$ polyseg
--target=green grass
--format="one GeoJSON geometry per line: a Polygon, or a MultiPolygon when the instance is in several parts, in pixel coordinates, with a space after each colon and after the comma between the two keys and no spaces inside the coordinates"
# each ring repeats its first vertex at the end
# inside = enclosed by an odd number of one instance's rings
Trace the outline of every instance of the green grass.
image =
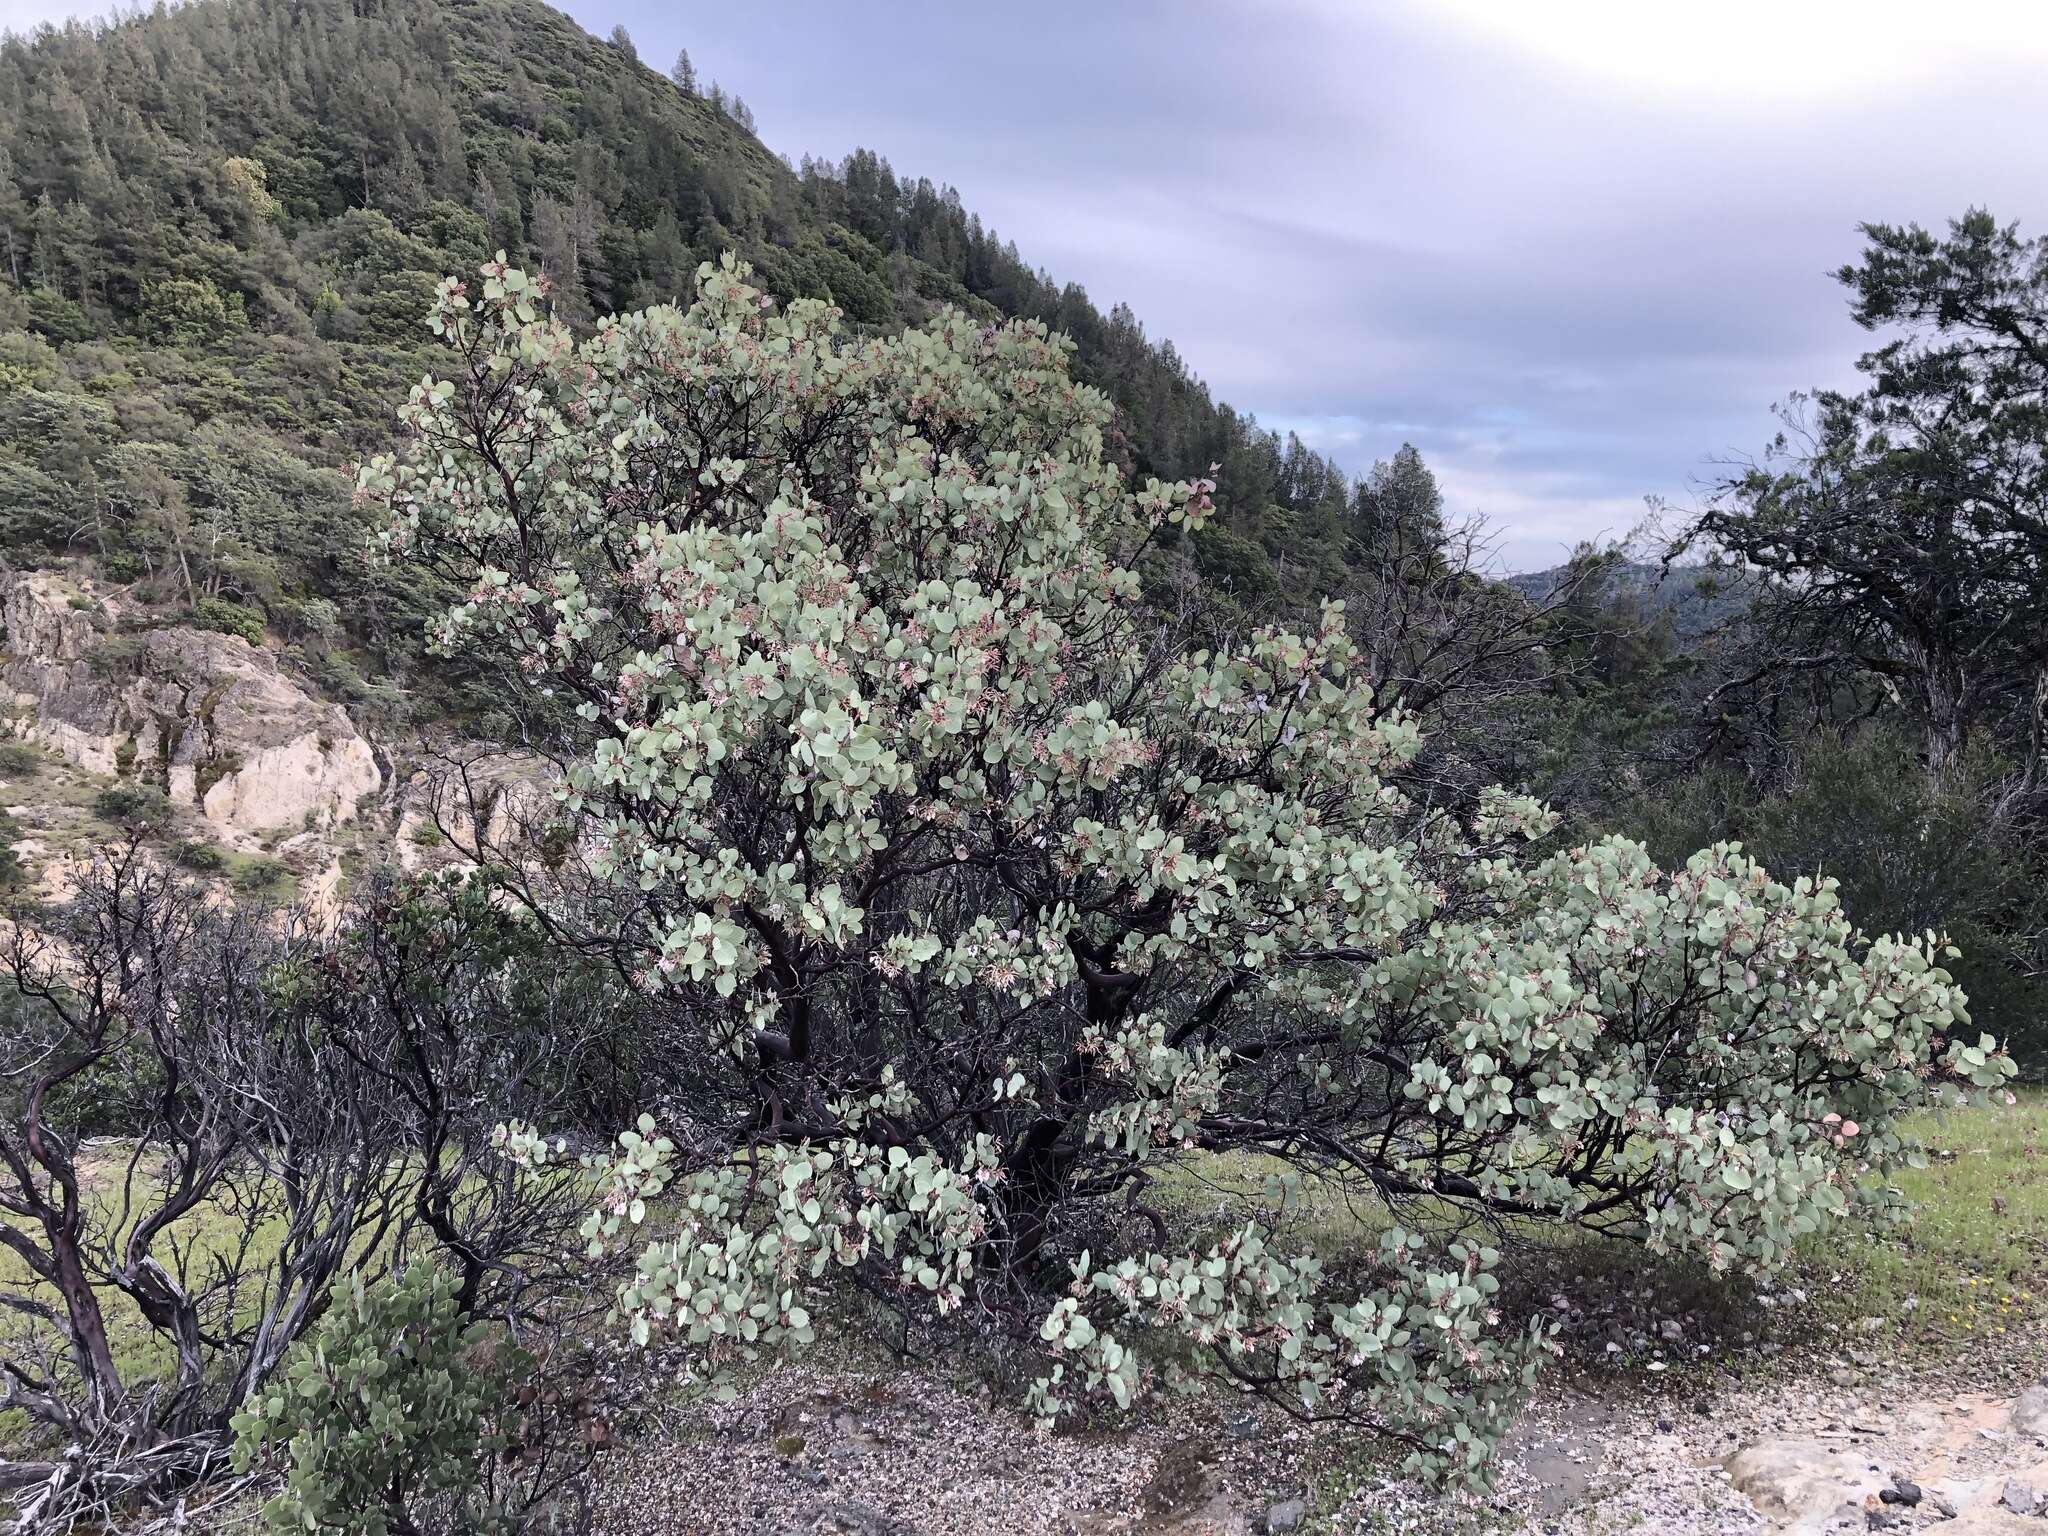
{"type": "MultiPolygon", "coordinates": [[[[252,1229],[248,1210],[224,1198],[206,1201],[159,1235],[151,1251],[184,1285],[204,1285],[218,1260],[232,1260],[240,1251],[243,1280],[236,1296],[236,1318],[247,1323],[258,1315],[266,1293],[261,1279],[275,1259],[289,1223],[274,1203],[252,1229]]],[[[166,1337],[148,1324],[129,1297],[112,1286],[97,1287],[116,1365],[127,1387],[167,1377],[176,1365],[176,1349],[166,1337]]],[[[132,1142],[102,1141],[79,1153],[79,1175],[98,1215],[98,1231],[113,1225],[132,1142]]],[[[13,1251],[0,1247],[0,1288],[56,1307],[55,1290],[35,1278],[13,1251]]],[[[49,1326],[20,1313],[0,1307],[0,1353],[18,1350],[34,1339],[32,1330],[49,1326]]],[[[24,1445],[36,1428],[19,1410],[0,1414],[0,1450],[24,1445]]],[[[353,1245],[350,1268],[388,1251],[393,1238],[387,1233],[383,1249],[373,1251],[368,1236],[358,1235],[353,1245]]],[[[135,1175],[136,1205],[150,1209],[152,1186],[146,1166],[135,1175]]],[[[62,1339],[52,1332],[40,1342],[55,1347],[62,1339]]]]}
{"type": "Polygon", "coordinates": [[[1804,1244],[1802,1256],[1817,1304],[1833,1315],[1881,1319],[1910,1345],[1951,1345],[2001,1338],[2023,1320],[2048,1312],[2048,1091],[2028,1090],[2011,1106],[1996,1104],[1915,1115],[1908,1127],[1929,1148],[1929,1166],[1900,1172],[1895,1183],[1914,1208],[1912,1221],[1898,1230],[1849,1230],[1804,1244]]]}
{"type": "MultiPolygon", "coordinates": [[[[1802,1334],[1831,1339],[1839,1328],[1882,1335],[1890,1347],[1941,1349],[2002,1337],[2022,1322],[2048,1316],[2048,1090],[2027,1090],[2015,1106],[1996,1103],[1915,1113],[1904,1125],[1929,1151],[1927,1167],[1898,1170],[1893,1182],[1912,1208],[1912,1219],[1899,1226],[1854,1221],[1802,1242],[1794,1271],[1776,1284],[1780,1293],[1803,1289],[1808,1305],[1778,1313],[1795,1345],[1802,1334]]],[[[1769,1324],[1746,1284],[1713,1278],[1701,1266],[1653,1258],[1633,1243],[1554,1226],[1522,1224],[1509,1232],[1503,1280],[1538,1310],[1551,1292],[1604,1290],[1619,1284],[1649,1291],[1654,1315],[1693,1313],[1711,1319],[1724,1342],[1769,1324]]],[[[1143,1199],[1168,1215],[1182,1238],[1205,1243],[1219,1237],[1265,1200],[1271,1178],[1286,1171],[1275,1158],[1221,1154],[1162,1171],[1143,1199]]],[[[1313,1252],[1333,1266],[1365,1257],[1387,1227],[1431,1218],[1429,1206],[1405,1207],[1398,1217],[1365,1188],[1304,1181],[1278,1209],[1283,1243],[1313,1252]]]]}
{"type": "MultiPolygon", "coordinates": [[[[106,1337],[123,1381],[130,1386],[168,1376],[176,1364],[176,1349],[164,1335],[147,1325],[129,1298],[111,1286],[95,1286],[106,1319],[106,1337]]],[[[168,1259],[171,1238],[190,1248],[179,1279],[205,1274],[208,1259],[235,1252],[244,1230],[242,1217],[207,1203],[173,1225],[155,1250],[168,1259]]],[[[59,1304],[54,1289],[37,1279],[10,1249],[0,1249],[0,1290],[11,1290],[55,1308],[59,1304]]],[[[57,1346],[59,1337],[39,1321],[11,1311],[0,1311],[0,1352],[25,1351],[43,1330],[45,1346],[57,1346]]],[[[26,1413],[17,1410],[0,1414],[0,1449],[30,1447],[37,1430],[26,1413]]],[[[279,1232],[258,1231],[252,1240],[252,1259],[257,1265],[275,1255],[279,1232]]],[[[97,1197],[103,1209],[114,1194],[103,1184],[97,1197]]]]}
{"type": "MultiPolygon", "coordinates": [[[[175,1349],[167,1338],[148,1325],[129,1298],[110,1286],[95,1288],[106,1316],[110,1346],[124,1382],[131,1385],[165,1376],[175,1367],[175,1349]]],[[[233,1255],[245,1236],[246,1220],[240,1213],[206,1202],[168,1229],[152,1251],[169,1264],[174,1246],[186,1256],[184,1262],[173,1266],[182,1281],[205,1275],[211,1261],[233,1255]]],[[[108,1146],[81,1160],[81,1169],[98,1210],[110,1218],[118,1200],[119,1178],[127,1148],[108,1146]]],[[[12,1291],[52,1306],[59,1305],[54,1290],[36,1278],[13,1251],[0,1248],[0,1290],[12,1291]]],[[[15,1311],[0,1311],[0,1352],[22,1349],[44,1325],[15,1311]]],[[[281,1220],[272,1220],[250,1234],[247,1268],[259,1269],[275,1256],[284,1226],[281,1220]]],[[[24,1413],[0,1413],[0,1446],[22,1446],[34,1428],[24,1413]]]]}
{"type": "MultiPolygon", "coordinates": [[[[222,1200],[204,1201],[157,1237],[151,1251],[184,1285],[204,1285],[219,1261],[233,1261],[239,1251],[244,1279],[236,1298],[236,1318],[245,1321],[256,1317],[264,1299],[260,1278],[276,1257],[287,1226],[286,1217],[274,1208],[252,1228],[246,1211],[222,1200]]],[[[130,1298],[112,1286],[95,1287],[105,1316],[110,1347],[125,1386],[166,1378],[176,1366],[176,1348],[166,1336],[148,1324],[130,1298]]],[[[118,1211],[122,1175],[133,1143],[103,1142],[80,1154],[79,1172],[104,1231],[118,1211]]],[[[0,1287],[55,1307],[59,1302],[53,1288],[38,1280],[12,1251],[0,1247],[0,1287]]],[[[12,1310],[0,1309],[0,1351],[19,1350],[34,1340],[34,1330],[43,1329],[45,1347],[61,1342],[47,1325],[12,1310]]],[[[0,1447],[21,1446],[35,1431],[25,1413],[0,1413],[0,1447]]],[[[149,1210],[152,1187],[145,1168],[136,1174],[136,1204],[149,1210]]]]}

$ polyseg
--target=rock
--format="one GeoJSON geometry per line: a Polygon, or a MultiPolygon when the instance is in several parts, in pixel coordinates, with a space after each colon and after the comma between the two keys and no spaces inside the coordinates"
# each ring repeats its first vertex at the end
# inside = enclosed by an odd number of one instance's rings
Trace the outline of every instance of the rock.
{"type": "Polygon", "coordinates": [[[1685,1336],[1684,1326],[1676,1319],[1665,1319],[1658,1325],[1658,1334],[1660,1339],[1668,1343],[1683,1343],[1685,1336]]]}
{"type": "Polygon", "coordinates": [[[2027,1516],[2041,1513],[2044,1497],[2035,1489],[2016,1479],[2008,1479],[2004,1485],[1999,1502],[2002,1507],[2016,1514],[2027,1516]]]}
{"type": "Polygon", "coordinates": [[[1307,1516],[1306,1502],[1300,1498],[1292,1498],[1273,1504],[1267,1511],[1264,1518],[1264,1530],[1274,1535],[1297,1531],[1307,1516]]]}
{"type": "Polygon", "coordinates": [[[1912,1508],[1921,1503],[1922,1491],[1916,1483],[1895,1475],[1891,1486],[1880,1490],[1878,1496],[1883,1503],[1912,1508]]]}
{"type": "Polygon", "coordinates": [[[2012,1411],[2012,1426],[2018,1434],[2039,1437],[2048,1434],[2048,1385],[2036,1384],[2021,1393],[2012,1411]]]}
{"type": "Polygon", "coordinates": [[[1810,1520],[1824,1517],[1843,1503],[1860,1503],[1883,1487],[1883,1480],[1859,1462],[1845,1460],[1835,1447],[1808,1440],[1767,1441],[1738,1450],[1723,1463],[1732,1486],[1763,1514],[1810,1520]]]}
{"type": "Polygon", "coordinates": [[[382,776],[369,746],[340,707],[317,700],[284,673],[274,655],[239,638],[180,626],[115,636],[107,626],[116,611],[105,601],[80,597],[79,584],[42,572],[0,581],[0,619],[5,625],[4,654],[0,654],[0,703],[12,704],[18,733],[51,748],[90,773],[127,776],[162,787],[176,803],[195,806],[233,840],[334,826],[353,818],[359,799],[379,789],[382,776]]]}

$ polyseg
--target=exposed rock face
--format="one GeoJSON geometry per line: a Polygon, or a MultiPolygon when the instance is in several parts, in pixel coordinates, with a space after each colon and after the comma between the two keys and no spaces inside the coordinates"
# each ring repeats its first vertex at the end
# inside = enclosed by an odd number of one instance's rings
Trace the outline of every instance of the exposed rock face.
{"type": "Polygon", "coordinates": [[[111,775],[117,771],[116,740],[103,727],[105,710],[92,695],[94,679],[85,659],[114,613],[83,586],[58,575],[40,572],[14,576],[0,583],[0,622],[4,622],[4,667],[0,667],[14,732],[48,745],[87,771],[111,775]]]}
{"type": "Polygon", "coordinates": [[[331,827],[354,817],[358,800],[380,787],[381,775],[369,746],[339,707],[316,700],[283,674],[273,656],[237,637],[180,627],[145,630],[103,669],[92,663],[93,649],[107,639],[114,605],[82,584],[44,572],[12,577],[0,585],[0,614],[6,625],[4,662],[0,669],[14,732],[49,746],[89,772],[127,775],[162,786],[174,801],[194,805],[232,841],[278,831],[331,827]]]}
{"type": "Polygon", "coordinates": [[[395,859],[408,872],[482,860],[522,864],[534,855],[536,837],[553,816],[556,773],[546,761],[529,753],[484,743],[459,744],[427,761],[403,782],[395,859]]]}

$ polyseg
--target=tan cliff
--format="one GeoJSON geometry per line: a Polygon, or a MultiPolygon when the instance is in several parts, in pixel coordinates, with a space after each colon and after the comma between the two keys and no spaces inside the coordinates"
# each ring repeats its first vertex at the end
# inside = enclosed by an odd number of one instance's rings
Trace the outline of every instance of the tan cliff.
{"type": "Polygon", "coordinates": [[[176,625],[121,632],[122,599],[83,578],[48,571],[0,576],[0,699],[9,733],[52,749],[87,772],[157,785],[176,803],[199,811],[223,843],[248,846],[271,834],[333,829],[352,820],[384,781],[371,747],[340,707],[315,698],[286,674],[273,654],[238,637],[176,625]]]}

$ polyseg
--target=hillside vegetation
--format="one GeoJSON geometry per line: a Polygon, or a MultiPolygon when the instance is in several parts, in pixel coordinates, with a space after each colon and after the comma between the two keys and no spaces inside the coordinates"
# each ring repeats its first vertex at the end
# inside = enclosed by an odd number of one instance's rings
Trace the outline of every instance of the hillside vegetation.
{"type": "Polygon", "coordinates": [[[1478,1505],[1515,1461],[1554,1356],[1603,1389],[1715,1392],[1721,1364],[1863,1382],[1884,1343],[1921,1356],[2039,1331],[2038,1105],[2010,1086],[2048,1061],[2048,250],[1973,210],[1939,233],[1873,224],[1840,279],[1878,346],[1859,393],[1820,393],[1664,547],[1581,548],[1555,570],[1508,578],[1411,445],[1356,476],[1214,399],[1168,343],[1035,268],[956,196],[865,151],[792,165],[763,147],[742,96],[528,0],[202,0],[0,42],[0,1479],[24,1536],[83,1529],[463,1533],[587,1528],[921,1530],[934,1480],[971,1530],[1019,1484],[1048,1526],[1167,1533],[1225,1506],[1203,1438],[1240,1444],[1274,1532],[1478,1505]]]}
{"type": "Polygon", "coordinates": [[[1333,465],[1223,406],[1122,305],[1104,316],[1078,287],[1056,283],[966,209],[952,189],[897,175],[873,152],[795,170],[762,147],[722,95],[687,89],[531,0],[203,0],[103,28],[70,27],[0,44],[0,513],[0,541],[19,558],[88,553],[115,579],[141,578],[232,623],[226,603],[252,610],[307,653],[333,692],[363,702],[389,678],[409,674],[423,593],[370,567],[345,469],[394,434],[393,408],[408,384],[438,364],[423,317],[443,274],[470,275],[499,248],[553,277],[555,302],[570,321],[689,296],[698,263],[737,251],[778,297],[829,297],[854,325],[888,331],[954,303],[987,318],[1038,318],[1076,340],[1075,376],[1105,389],[1120,407],[1118,452],[1132,471],[1180,477],[1217,464],[1223,520],[1194,550],[1201,569],[1245,595],[1332,584],[1358,497],[1333,465]]]}

